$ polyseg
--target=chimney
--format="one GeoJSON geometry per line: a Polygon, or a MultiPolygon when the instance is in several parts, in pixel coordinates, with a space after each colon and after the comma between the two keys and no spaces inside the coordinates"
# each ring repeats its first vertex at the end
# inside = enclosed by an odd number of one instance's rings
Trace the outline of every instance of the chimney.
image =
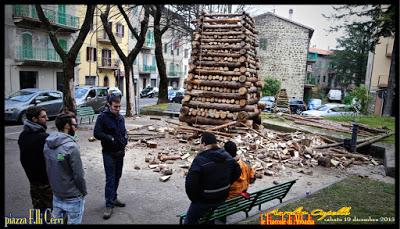
{"type": "Polygon", "coordinates": [[[292,20],[293,10],[294,9],[289,9],[289,19],[292,20]]]}

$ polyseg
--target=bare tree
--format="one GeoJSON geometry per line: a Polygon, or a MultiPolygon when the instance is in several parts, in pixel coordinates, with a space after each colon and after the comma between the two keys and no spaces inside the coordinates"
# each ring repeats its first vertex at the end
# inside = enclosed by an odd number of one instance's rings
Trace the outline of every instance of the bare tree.
{"type": "Polygon", "coordinates": [[[168,81],[165,63],[162,51],[162,38],[163,34],[167,31],[170,25],[170,19],[167,14],[166,8],[162,5],[152,5],[150,8],[150,12],[154,19],[153,21],[154,29],[155,49],[155,53],[158,71],[160,78],[159,90],[159,94],[157,104],[164,103],[168,102],[168,81]],[[161,28],[161,19],[164,11],[165,15],[166,22],[163,28],[161,28]]]}
{"type": "Polygon", "coordinates": [[[131,99],[131,94],[134,95],[133,90],[132,82],[130,76],[131,71],[133,63],[143,46],[148,28],[149,20],[149,12],[147,4],[143,6],[144,12],[144,17],[140,24],[140,32],[138,35],[136,28],[133,27],[126,12],[127,12],[121,4],[117,6],[119,10],[127,24],[129,29],[137,41],[135,47],[129,52],[128,56],[125,55],[120,47],[117,42],[113,33],[112,34],[112,29],[109,23],[110,5],[106,5],[106,10],[101,13],[100,17],[104,28],[112,44],[123,64],[124,65],[126,89],[126,102],[127,100],[126,109],[126,117],[132,117],[132,110],[134,106],[134,100],[131,99]]]}
{"type": "Polygon", "coordinates": [[[63,71],[64,75],[63,80],[64,85],[63,92],[64,95],[63,100],[64,110],[69,111],[76,112],[76,105],[74,97],[74,88],[73,83],[75,62],[77,58],[78,53],[82,46],[86,37],[90,30],[90,26],[93,22],[93,17],[94,13],[95,5],[87,5],[86,13],[84,21],[80,29],[78,36],[68,53],[65,52],[59,43],[57,37],[57,28],[50,24],[49,20],[46,17],[40,4],[36,4],[35,6],[39,19],[43,23],[45,28],[48,32],[51,41],[53,46],[60,57],[63,63],[63,71]]]}

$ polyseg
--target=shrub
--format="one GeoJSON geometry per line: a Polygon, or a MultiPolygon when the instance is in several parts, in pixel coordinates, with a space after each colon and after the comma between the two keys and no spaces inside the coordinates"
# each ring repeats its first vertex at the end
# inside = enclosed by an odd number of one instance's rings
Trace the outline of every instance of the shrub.
{"type": "Polygon", "coordinates": [[[277,79],[275,79],[271,77],[266,77],[264,80],[264,86],[262,90],[264,96],[275,96],[278,92],[280,89],[281,83],[282,82],[277,79]]]}

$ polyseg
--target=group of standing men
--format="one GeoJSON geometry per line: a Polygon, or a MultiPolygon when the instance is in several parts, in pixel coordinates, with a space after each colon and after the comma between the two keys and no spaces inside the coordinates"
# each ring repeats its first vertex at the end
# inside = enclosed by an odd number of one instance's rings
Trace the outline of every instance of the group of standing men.
{"type": "MultiPolygon", "coordinates": [[[[20,149],[20,160],[30,183],[30,191],[33,207],[41,210],[42,214],[48,214],[51,208],[53,218],[63,218],[69,224],[81,224],[87,192],[79,146],[76,139],[77,119],[74,113],[65,112],[56,117],[55,122],[58,131],[47,134],[47,119],[46,110],[40,107],[35,106],[27,109],[23,132],[20,135],[18,142],[20,149]]],[[[237,148],[234,142],[230,141],[225,144],[224,148],[218,148],[216,136],[210,133],[203,133],[201,141],[202,151],[195,158],[189,170],[185,184],[186,193],[191,201],[185,220],[185,224],[196,224],[207,211],[214,208],[227,199],[246,194],[247,189],[250,183],[254,182],[254,172],[248,164],[239,159],[236,154],[237,148]]],[[[106,176],[105,193],[105,204],[104,219],[110,219],[114,207],[124,207],[125,203],[121,202],[117,197],[117,192],[122,172],[126,145],[128,141],[124,118],[119,113],[121,106],[120,97],[111,95],[107,99],[107,107],[97,118],[93,134],[95,138],[101,141],[103,161],[106,176]]],[[[226,218],[220,220],[226,223],[226,218]]]]}
{"type": "MultiPolygon", "coordinates": [[[[37,106],[28,108],[26,112],[27,119],[24,123],[24,128],[18,139],[18,143],[20,150],[20,160],[30,183],[30,192],[34,209],[40,209],[42,216],[52,211],[52,217],[65,219],[64,223],[73,224],[81,224],[83,215],[85,200],[87,193],[86,183],[84,177],[84,172],[80,155],[80,150],[75,133],[78,127],[76,115],[71,112],[64,112],[56,117],[55,124],[58,131],[46,134],[47,127],[46,123],[48,119],[45,109],[37,106]]],[[[125,207],[124,203],[117,199],[117,192],[120,178],[122,174],[124,152],[128,140],[123,116],[119,114],[121,106],[120,96],[109,95],[107,99],[107,108],[98,116],[94,130],[94,136],[101,141],[104,167],[106,176],[105,194],[106,206],[103,217],[105,219],[111,218],[113,207],[125,207]]]]}

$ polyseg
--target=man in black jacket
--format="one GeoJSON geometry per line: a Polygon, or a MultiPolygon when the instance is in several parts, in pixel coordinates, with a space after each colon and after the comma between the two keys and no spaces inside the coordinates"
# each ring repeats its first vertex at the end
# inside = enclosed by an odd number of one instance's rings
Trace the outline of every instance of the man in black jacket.
{"type": "Polygon", "coordinates": [[[30,183],[30,194],[32,199],[33,209],[40,209],[42,214],[48,209],[52,209],[52,192],[47,175],[43,149],[44,147],[45,141],[48,136],[46,132],[47,127],[46,123],[48,119],[45,108],[34,106],[27,109],[26,114],[27,119],[24,123],[23,130],[19,137],[18,142],[20,153],[20,160],[30,183]]]}
{"type": "Polygon", "coordinates": [[[108,219],[111,217],[114,206],[123,207],[126,205],[117,199],[117,191],[122,173],[125,148],[128,140],[125,125],[125,121],[123,116],[119,114],[121,103],[119,96],[112,95],[107,97],[108,106],[97,118],[94,130],[94,137],[99,140],[101,140],[104,168],[105,168],[106,180],[105,190],[106,208],[103,217],[104,219],[108,219]]]}
{"type": "Polygon", "coordinates": [[[197,155],[193,161],[186,178],[185,186],[187,195],[191,201],[191,204],[185,218],[184,224],[197,224],[200,218],[209,210],[217,206],[226,200],[229,192],[230,185],[240,177],[241,169],[238,163],[222,148],[218,147],[215,135],[208,133],[203,133],[201,141],[202,145],[205,146],[205,150],[197,155]]]}

